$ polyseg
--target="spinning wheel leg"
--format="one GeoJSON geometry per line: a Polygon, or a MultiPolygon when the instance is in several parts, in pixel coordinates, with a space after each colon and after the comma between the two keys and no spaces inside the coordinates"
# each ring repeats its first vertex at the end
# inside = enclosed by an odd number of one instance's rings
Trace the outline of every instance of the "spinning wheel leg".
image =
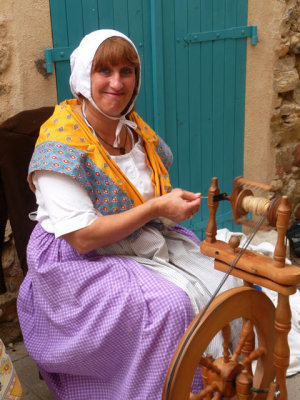
{"type": "Polygon", "coordinates": [[[259,399],[266,398],[266,394],[243,395],[236,397],[236,386],[248,385],[244,378],[246,369],[238,359],[239,346],[243,347],[245,339],[240,339],[235,355],[229,360],[229,364],[220,359],[210,367],[211,362],[204,360],[204,369],[206,373],[206,381],[209,375],[216,376],[216,380],[207,387],[205,392],[189,396],[193,379],[197,366],[203,362],[203,354],[213,337],[221,330],[232,321],[241,317],[250,321],[256,328],[259,348],[250,353],[248,362],[257,358],[257,364],[251,385],[256,388],[267,388],[274,377],[273,359],[274,341],[274,332],[270,332],[270,328],[274,323],[275,308],[273,304],[265,294],[254,289],[245,287],[239,287],[227,291],[216,297],[204,315],[201,321],[197,325],[197,316],[193,321],[180,342],[171,362],[165,384],[162,400],[215,399],[221,398],[226,399],[233,398],[248,399],[252,398],[259,399]],[[213,374],[220,368],[220,373],[213,374]]]}

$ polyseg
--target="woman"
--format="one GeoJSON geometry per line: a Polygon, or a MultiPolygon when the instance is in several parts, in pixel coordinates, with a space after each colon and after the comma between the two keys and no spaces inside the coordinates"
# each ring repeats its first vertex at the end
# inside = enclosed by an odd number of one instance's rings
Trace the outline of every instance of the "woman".
{"type": "MultiPolygon", "coordinates": [[[[38,209],[36,218],[38,222],[28,245],[28,260],[29,270],[20,290],[18,310],[25,343],[29,353],[36,361],[45,380],[57,399],[102,399],[159,399],[162,393],[163,383],[170,360],[180,338],[196,313],[209,299],[222,275],[213,269],[211,260],[201,255],[197,238],[188,230],[174,224],[191,217],[200,207],[201,195],[178,189],[171,190],[168,172],[172,159],[171,150],[133,110],[140,85],[140,61],[135,45],[124,35],[114,30],[99,30],[86,36],[71,56],[71,70],[70,85],[76,100],[69,100],[57,106],[52,117],[42,126],[30,166],[29,180],[36,194],[38,209]]],[[[217,350],[219,343],[215,343],[211,351],[217,350]]],[[[228,281],[226,288],[233,286],[233,281],[228,281]]]]}

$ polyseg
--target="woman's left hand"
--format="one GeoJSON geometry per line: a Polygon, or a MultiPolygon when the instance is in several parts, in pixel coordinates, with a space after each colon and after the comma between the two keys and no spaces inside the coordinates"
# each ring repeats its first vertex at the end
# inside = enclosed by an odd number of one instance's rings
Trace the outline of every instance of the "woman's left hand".
{"type": "Polygon", "coordinates": [[[177,188],[172,190],[171,192],[150,201],[156,207],[157,211],[159,217],[167,218],[177,223],[179,223],[185,220],[190,218],[199,211],[201,200],[201,193],[195,193],[180,189],[177,188]]]}

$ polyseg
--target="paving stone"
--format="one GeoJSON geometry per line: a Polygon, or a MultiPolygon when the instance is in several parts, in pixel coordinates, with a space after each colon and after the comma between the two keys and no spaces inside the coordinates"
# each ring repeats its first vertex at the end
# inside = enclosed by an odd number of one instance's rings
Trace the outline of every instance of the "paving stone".
{"type": "Polygon", "coordinates": [[[44,381],[40,379],[38,369],[35,363],[28,354],[22,341],[11,346],[8,346],[8,350],[10,357],[11,357],[22,386],[23,393],[22,400],[54,400],[54,398],[48,389],[44,381]]]}

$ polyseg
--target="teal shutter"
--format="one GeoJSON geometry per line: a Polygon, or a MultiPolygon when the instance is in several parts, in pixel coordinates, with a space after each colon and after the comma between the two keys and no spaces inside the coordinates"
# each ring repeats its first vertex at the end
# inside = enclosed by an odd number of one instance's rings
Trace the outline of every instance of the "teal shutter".
{"type": "MultiPolygon", "coordinates": [[[[256,26],[247,26],[247,0],[97,0],[50,0],[52,26],[54,49],[46,49],[45,53],[47,65],[50,71],[54,60],[57,79],[58,101],[71,97],[68,82],[70,72],[68,59],[71,52],[85,34],[99,28],[114,28],[128,35],[134,42],[140,54],[142,62],[142,86],[136,109],[141,115],[171,147],[174,155],[174,162],[171,172],[172,187],[179,187],[206,195],[213,176],[218,176],[221,190],[230,193],[233,177],[243,174],[243,165],[246,52],[247,39],[250,35],[252,44],[256,44],[256,26]]],[[[208,211],[204,198],[199,214],[183,224],[201,236],[206,227],[208,211]]],[[[221,202],[218,213],[218,227],[228,227],[231,231],[237,228],[231,223],[231,212],[229,204],[221,202]]]]}

